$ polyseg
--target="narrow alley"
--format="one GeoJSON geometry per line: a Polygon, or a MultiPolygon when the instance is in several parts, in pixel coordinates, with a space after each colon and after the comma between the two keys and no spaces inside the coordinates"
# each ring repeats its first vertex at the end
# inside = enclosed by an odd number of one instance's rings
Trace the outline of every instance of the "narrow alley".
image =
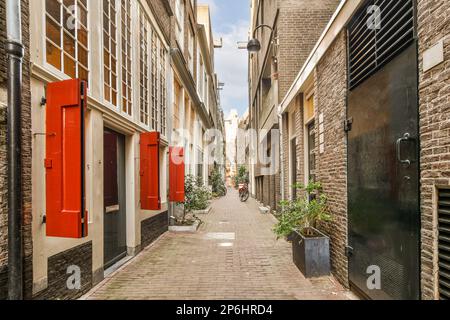
{"type": "Polygon", "coordinates": [[[277,241],[272,229],[275,219],[272,215],[259,214],[257,201],[251,199],[246,203],[240,202],[236,191],[230,190],[227,196],[214,202],[212,212],[208,215],[200,218],[204,221],[197,234],[182,234],[166,233],[152,245],[148,247],[137,257],[108,277],[82,299],[120,299],[164,299],[199,300],[208,299],[227,300],[232,299],[242,300],[246,299],[265,300],[279,299],[288,300],[298,299],[339,300],[352,298],[351,293],[346,291],[333,277],[314,279],[305,279],[292,262],[291,245],[283,240],[277,241]]]}

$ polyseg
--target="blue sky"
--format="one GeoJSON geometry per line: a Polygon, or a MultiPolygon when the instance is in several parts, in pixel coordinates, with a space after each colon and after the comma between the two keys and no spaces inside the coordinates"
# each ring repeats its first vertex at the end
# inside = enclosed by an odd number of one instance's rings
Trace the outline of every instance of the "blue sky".
{"type": "Polygon", "coordinates": [[[224,89],[221,93],[222,108],[224,109],[225,117],[235,108],[241,116],[247,110],[248,106],[247,71],[247,51],[237,49],[237,41],[246,41],[248,37],[250,9],[250,0],[198,0],[198,4],[210,4],[213,32],[216,39],[222,37],[223,39],[223,48],[217,49],[215,53],[216,61],[216,70],[220,81],[225,83],[224,89]]]}

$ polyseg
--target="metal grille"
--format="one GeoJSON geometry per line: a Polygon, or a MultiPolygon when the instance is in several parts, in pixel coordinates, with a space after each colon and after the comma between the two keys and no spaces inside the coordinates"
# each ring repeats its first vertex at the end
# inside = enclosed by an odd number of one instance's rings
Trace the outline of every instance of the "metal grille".
{"type": "Polygon", "coordinates": [[[446,300],[450,299],[450,189],[443,189],[439,190],[438,209],[438,225],[439,235],[438,240],[439,262],[439,284],[440,300],[446,300]]]}
{"type": "Polygon", "coordinates": [[[355,16],[349,24],[348,29],[349,69],[349,86],[352,90],[390,61],[411,44],[415,37],[415,15],[414,0],[368,0],[355,16]]]}

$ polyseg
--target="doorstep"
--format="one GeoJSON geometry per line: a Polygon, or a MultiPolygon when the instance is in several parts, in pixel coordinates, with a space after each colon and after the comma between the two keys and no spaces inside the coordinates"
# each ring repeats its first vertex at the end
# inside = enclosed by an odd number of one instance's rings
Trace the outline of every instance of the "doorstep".
{"type": "Polygon", "coordinates": [[[175,233],[196,233],[200,225],[200,221],[196,221],[193,225],[189,226],[169,226],[169,231],[175,233]]]}

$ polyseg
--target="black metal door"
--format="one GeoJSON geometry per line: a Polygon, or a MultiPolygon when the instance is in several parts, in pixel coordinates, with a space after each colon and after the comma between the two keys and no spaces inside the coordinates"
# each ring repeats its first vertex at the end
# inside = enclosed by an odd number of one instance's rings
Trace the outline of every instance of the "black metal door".
{"type": "Polygon", "coordinates": [[[368,297],[374,299],[419,299],[419,245],[420,217],[419,213],[418,112],[417,52],[416,45],[412,44],[406,50],[361,84],[349,92],[348,117],[354,121],[348,135],[349,266],[349,278],[353,287],[368,297]]]}
{"type": "Polygon", "coordinates": [[[104,268],[106,269],[121,259],[126,256],[127,249],[126,246],[126,204],[125,175],[125,137],[109,129],[105,129],[104,132],[104,223],[104,268]]]}

